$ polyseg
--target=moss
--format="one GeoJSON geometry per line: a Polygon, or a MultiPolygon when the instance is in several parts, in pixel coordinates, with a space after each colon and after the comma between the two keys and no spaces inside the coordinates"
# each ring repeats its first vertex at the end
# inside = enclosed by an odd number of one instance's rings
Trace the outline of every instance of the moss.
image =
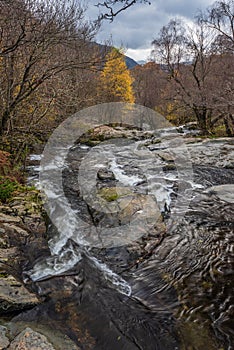
{"type": "Polygon", "coordinates": [[[116,188],[103,188],[99,190],[98,193],[99,196],[108,202],[111,202],[117,200],[119,197],[118,192],[117,194],[116,188]]]}
{"type": "Polygon", "coordinates": [[[132,193],[128,188],[122,187],[111,187],[107,188],[103,188],[98,191],[97,195],[98,195],[102,198],[108,202],[111,202],[117,200],[122,197],[129,196],[127,195],[132,195],[132,193]]]}
{"type": "Polygon", "coordinates": [[[7,278],[8,277],[8,273],[4,272],[0,272],[0,278],[7,278]]]}

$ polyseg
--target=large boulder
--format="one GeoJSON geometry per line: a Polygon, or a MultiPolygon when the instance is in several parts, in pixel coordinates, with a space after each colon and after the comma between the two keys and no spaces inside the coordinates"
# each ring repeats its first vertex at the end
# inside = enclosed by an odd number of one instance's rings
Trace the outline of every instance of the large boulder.
{"type": "Polygon", "coordinates": [[[55,350],[55,349],[52,344],[48,342],[47,338],[43,335],[39,333],[32,330],[32,329],[28,327],[20,333],[14,340],[11,344],[9,348],[9,350],[55,350]]]}
{"type": "MultiPolygon", "coordinates": [[[[53,328],[47,327],[42,326],[38,324],[37,325],[29,323],[15,322],[17,323],[8,323],[7,327],[2,327],[2,333],[1,332],[1,326],[0,329],[0,335],[3,334],[5,337],[5,343],[8,347],[7,350],[72,350],[81,350],[68,336],[53,328]]],[[[5,348],[1,348],[1,340],[0,343],[0,350],[5,348]]]]}

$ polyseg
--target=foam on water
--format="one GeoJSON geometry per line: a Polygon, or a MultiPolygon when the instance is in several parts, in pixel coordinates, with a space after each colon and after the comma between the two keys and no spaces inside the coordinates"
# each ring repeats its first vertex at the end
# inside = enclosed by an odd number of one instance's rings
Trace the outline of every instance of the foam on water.
{"type": "Polygon", "coordinates": [[[102,263],[97,259],[94,257],[90,256],[90,259],[100,271],[102,271],[104,278],[114,286],[119,292],[128,296],[131,296],[132,290],[130,285],[120,276],[112,271],[106,264],[102,263]]]}
{"type": "Polygon", "coordinates": [[[116,159],[113,159],[110,164],[110,169],[113,173],[116,179],[117,180],[121,182],[123,184],[127,186],[135,186],[139,183],[142,182],[142,179],[137,176],[133,175],[130,176],[126,174],[122,168],[124,166],[117,164],[117,163],[116,159]]]}
{"type": "Polygon", "coordinates": [[[40,154],[31,154],[29,157],[30,161],[40,161],[42,157],[42,155],[40,154]]]}
{"type": "Polygon", "coordinates": [[[42,262],[41,261],[35,264],[32,270],[28,271],[27,275],[29,275],[32,281],[40,281],[51,277],[60,275],[74,267],[81,259],[81,252],[70,243],[69,245],[62,249],[59,255],[55,255],[48,257],[42,262]]]}

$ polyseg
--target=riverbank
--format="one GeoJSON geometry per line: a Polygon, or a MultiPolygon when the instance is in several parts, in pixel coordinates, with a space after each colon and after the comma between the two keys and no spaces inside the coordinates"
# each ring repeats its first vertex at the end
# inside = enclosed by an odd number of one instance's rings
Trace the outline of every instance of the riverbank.
{"type": "Polygon", "coordinates": [[[23,280],[23,271],[25,266],[32,265],[37,259],[49,254],[47,242],[47,233],[46,216],[41,198],[38,190],[25,187],[23,192],[14,192],[10,199],[0,205],[0,349],[19,350],[37,350],[41,349],[50,350],[62,350],[66,349],[77,350],[79,349],[71,339],[60,332],[36,323],[20,322],[13,321],[18,315],[27,311],[40,305],[45,301],[45,297],[39,295],[38,290],[34,290],[30,284],[25,284],[23,280]]]}

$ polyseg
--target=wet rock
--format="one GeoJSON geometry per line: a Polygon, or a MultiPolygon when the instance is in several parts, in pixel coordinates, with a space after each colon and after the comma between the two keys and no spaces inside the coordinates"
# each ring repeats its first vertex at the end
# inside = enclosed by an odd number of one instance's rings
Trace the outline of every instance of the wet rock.
{"type": "Polygon", "coordinates": [[[35,294],[30,292],[24,287],[22,283],[17,281],[13,276],[9,275],[8,276],[0,278],[0,309],[3,312],[7,312],[25,309],[25,308],[29,308],[40,303],[40,301],[35,294]]]}
{"type": "Polygon", "coordinates": [[[54,349],[59,350],[80,350],[80,348],[65,334],[53,326],[53,320],[51,325],[44,325],[40,323],[30,322],[24,322],[18,321],[16,322],[11,322],[6,324],[7,330],[7,334],[11,342],[9,349],[20,350],[21,348],[25,350],[33,350],[40,349],[50,350],[54,349]]]}
{"type": "Polygon", "coordinates": [[[198,142],[199,140],[194,143],[190,143],[192,139],[184,139],[190,158],[193,164],[200,165],[206,165],[215,166],[223,168],[234,168],[234,140],[230,138],[221,138],[212,140],[210,139],[203,139],[202,142],[198,142]]]}
{"type": "Polygon", "coordinates": [[[46,231],[46,227],[42,213],[42,205],[37,198],[38,194],[34,191],[28,191],[24,193],[20,193],[9,202],[1,206],[0,221],[0,312],[5,313],[13,312],[30,308],[41,302],[36,295],[27,290],[23,284],[18,279],[21,274],[22,269],[22,265],[28,258],[27,254],[32,255],[31,250],[39,252],[42,246],[46,244],[44,236],[46,231]],[[27,255],[23,250],[25,246],[27,255]]]}
{"type": "Polygon", "coordinates": [[[218,197],[222,200],[229,203],[234,203],[234,185],[232,184],[226,184],[224,185],[214,186],[205,191],[211,195],[213,195],[212,194],[218,197]]]}
{"type": "MultiPolygon", "coordinates": [[[[34,217],[26,216],[28,217],[22,217],[18,216],[16,217],[4,214],[1,214],[0,231],[0,273],[12,273],[12,269],[17,276],[20,272],[20,268],[21,264],[25,259],[25,257],[22,253],[22,248],[25,246],[26,242],[37,241],[35,246],[39,249],[41,245],[38,238],[42,238],[46,230],[44,221],[42,217],[38,217],[36,221],[34,217]],[[24,224],[23,219],[25,222],[24,224]]],[[[0,277],[1,280],[1,274],[0,277]]]]}
{"type": "Polygon", "coordinates": [[[124,187],[103,187],[97,191],[97,196],[108,202],[110,202],[118,200],[118,203],[123,197],[131,195],[132,193],[128,188],[124,187]]]}
{"type": "Polygon", "coordinates": [[[155,137],[151,140],[151,144],[157,144],[161,143],[161,139],[159,138],[155,138],[155,137]]]}
{"type": "Polygon", "coordinates": [[[39,333],[34,331],[30,328],[28,327],[17,336],[11,344],[9,348],[9,350],[55,350],[55,349],[52,344],[48,342],[47,338],[43,335],[39,333]]]}
{"type": "Polygon", "coordinates": [[[16,217],[9,215],[3,214],[5,213],[0,213],[0,223],[22,223],[22,221],[20,217],[16,217]]]}
{"type": "Polygon", "coordinates": [[[164,161],[169,162],[174,162],[175,158],[176,157],[171,154],[167,152],[157,152],[158,156],[164,161]]]}
{"type": "Polygon", "coordinates": [[[10,223],[4,223],[3,225],[7,232],[11,235],[12,234],[16,234],[20,236],[18,237],[24,237],[28,236],[29,233],[24,229],[21,228],[21,227],[11,224],[13,223],[8,224],[10,223]]]}
{"type": "Polygon", "coordinates": [[[10,345],[10,342],[7,336],[6,337],[7,328],[2,326],[0,326],[0,350],[2,350],[6,348],[10,345]]]}
{"type": "Polygon", "coordinates": [[[175,164],[170,163],[168,164],[167,164],[164,166],[162,168],[164,172],[173,171],[175,171],[177,169],[175,164]]]}
{"type": "Polygon", "coordinates": [[[80,138],[79,142],[88,144],[91,146],[98,144],[98,143],[111,138],[115,138],[123,136],[123,132],[119,131],[121,130],[116,130],[113,128],[109,126],[104,125],[99,127],[98,127],[93,130],[80,138]]]}
{"type": "Polygon", "coordinates": [[[13,263],[13,262],[17,255],[17,248],[15,247],[11,247],[9,240],[9,238],[6,231],[4,233],[3,230],[0,234],[0,281],[3,276],[7,275],[7,270],[11,268],[9,263],[13,263]]]}
{"type": "Polygon", "coordinates": [[[161,143],[161,139],[156,137],[153,137],[151,136],[148,141],[147,139],[146,141],[139,144],[138,147],[140,149],[145,147],[149,147],[150,149],[150,146],[159,144],[161,143]]]}
{"type": "Polygon", "coordinates": [[[16,247],[6,248],[7,243],[5,243],[5,247],[4,248],[0,248],[0,274],[2,269],[3,263],[3,262],[7,262],[7,261],[11,260],[11,261],[16,257],[17,249],[16,247]]]}
{"type": "Polygon", "coordinates": [[[39,214],[31,214],[30,216],[26,216],[24,219],[24,223],[27,229],[31,232],[36,233],[34,234],[44,235],[46,232],[46,224],[44,218],[39,214]]]}
{"type": "Polygon", "coordinates": [[[94,146],[104,141],[109,139],[120,138],[125,138],[137,140],[143,140],[149,138],[153,136],[153,132],[149,131],[143,131],[135,129],[130,129],[126,127],[118,126],[113,127],[111,126],[103,125],[98,127],[97,127],[89,132],[82,136],[79,140],[80,143],[84,144],[84,143],[91,146],[94,146]]]}
{"type": "Polygon", "coordinates": [[[115,180],[115,176],[114,176],[113,172],[105,168],[100,168],[97,174],[97,175],[100,180],[115,180]]]}
{"type": "Polygon", "coordinates": [[[1,228],[0,227],[0,248],[7,248],[8,245],[5,239],[1,237],[1,235],[5,233],[5,230],[1,228]]]}

